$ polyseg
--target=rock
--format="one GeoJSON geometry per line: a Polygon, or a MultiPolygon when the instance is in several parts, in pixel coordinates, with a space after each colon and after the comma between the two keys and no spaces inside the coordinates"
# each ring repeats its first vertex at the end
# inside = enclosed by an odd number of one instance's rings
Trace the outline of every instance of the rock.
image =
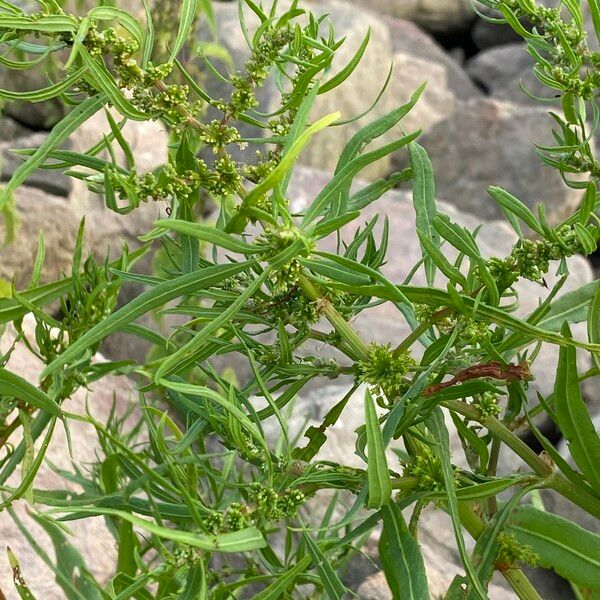
{"type": "MultiPolygon", "coordinates": [[[[471,35],[473,41],[476,47],[480,49],[484,49],[502,45],[515,43],[523,41],[522,37],[514,31],[512,27],[505,23],[495,23],[487,21],[478,16],[475,20],[471,35]]],[[[476,1],[475,2],[476,9],[482,14],[494,18],[498,18],[502,15],[498,12],[476,1]]]]}
{"type": "Polygon", "coordinates": [[[33,133],[31,130],[23,126],[8,116],[0,114],[0,142],[7,142],[33,133]]]}
{"type": "MultiPolygon", "coordinates": [[[[386,20],[390,33],[394,63],[396,65],[396,56],[400,55],[416,57],[443,67],[445,73],[444,84],[448,87],[449,91],[459,99],[464,100],[481,95],[481,93],[473,83],[462,67],[459,61],[453,57],[430,36],[423,32],[420,28],[410,21],[390,18],[386,20]]],[[[441,86],[440,82],[434,78],[429,78],[428,86],[441,86]]],[[[404,76],[403,71],[396,66],[396,76],[400,79],[404,76]]]]}
{"type": "MultiPolygon", "coordinates": [[[[502,217],[502,211],[486,192],[487,187],[492,184],[503,187],[535,210],[539,202],[545,202],[549,221],[554,224],[561,221],[580,203],[581,193],[566,186],[557,172],[544,165],[535,154],[534,144],[555,145],[550,129],[552,122],[544,107],[522,105],[486,98],[461,103],[449,118],[439,123],[421,137],[420,143],[427,150],[432,162],[436,179],[436,187],[439,197],[456,205],[459,210],[476,214],[483,220],[502,217]]],[[[396,154],[394,164],[396,169],[405,167],[407,163],[406,152],[396,154]]]]}
{"type": "MultiPolygon", "coordinates": [[[[20,156],[11,151],[15,149],[36,148],[44,142],[48,134],[42,132],[30,133],[5,142],[0,142],[0,181],[9,181],[14,172],[24,161],[27,157],[20,156]]],[[[69,195],[71,188],[71,180],[59,170],[50,169],[36,169],[28,178],[25,183],[26,186],[34,187],[52,194],[65,197],[69,195]]]]}
{"type": "MultiPolygon", "coordinates": [[[[14,196],[18,225],[15,242],[0,247],[0,278],[10,282],[14,277],[17,290],[28,286],[37,251],[39,232],[44,234],[46,251],[44,267],[42,274],[42,282],[49,282],[59,277],[61,272],[70,272],[72,260],[80,219],[66,200],[31,187],[21,186],[15,191],[14,196]]],[[[5,238],[5,224],[0,220],[0,240],[5,238]]]]}
{"type": "MultiPolygon", "coordinates": [[[[342,86],[317,98],[311,117],[314,121],[322,115],[340,110],[344,119],[349,119],[364,112],[374,101],[387,77],[389,65],[393,62],[395,67],[388,88],[370,113],[355,122],[321,131],[299,158],[299,163],[333,171],[343,148],[356,131],[405,102],[422,82],[427,82],[427,88],[420,102],[402,123],[409,129],[428,129],[451,114],[456,104],[456,98],[469,98],[481,94],[453,59],[445,55],[442,49],[426,34],[410,22],[393,19],[385,22],[372,13],[358,9],[350,10],[347,4],[336,0],[328,0],[323,2],[307,2],[306,7],[319,15],[328,14],[338,38],[345,37],[346,41],[338,51],[331,73],[338,71],[352,58],[368,29],[371,28],[371,39],[360,65],[342,86]]],[[[230,3],[221,3],[214,6],[219,32],[218,41],[227,48],[237,68],[241,68],[249,52],[240,27],[236,6],[230,3]]],[[[269,83],[259,91],[260,111],[269,112],[278,109],[279,95],[273,83],[269,83]]],[[[367,168],[363,174],[366,179],[375,179],[387,175],[390,169],[390,159],[386,158],[367,168]]],[[[230,90],[223,83],[214,80],[206,82],[208,93],[217,98],[229,98],[230,90]]],[[[243,125],[243,134],[249,136],[265,135],[262,131],[243,125]]],[[[399,131],[395,129],[377,141],[382,144],[397,138],[399,131]]],[[[198,39],[206,40],[209,34],[205,25],[199,29],[198,39]]],[[[249,24],[256,25],[249,14],[249,24]]],[[[237,152],[236,157],[249,158],[237,152]]]]}
{"type": "MultiPolygon", "coordinates": [[[[49,130],[67,114],[68,110],[65,104],[58,97],[41,102],[9,101],[3,101],[3,112],[25,126],[35,130],[49,130]]],[[[36,67],[25,70],[10,70],[0,65],[0,89],[7,89],[11,91],[30,92],[50,86],[49,79],[54,83],[62,77],[55,55],[51,55],[44,63],[44,68],[36,67]]]]}
{"type": "Polygon", "coordinates": [[[424,28],[433,32],[446,32],[466,28],[474,18],[474,14],[468,0],[351,0],[356,4],[381,14],[414,21],[424,28]]]}
{"type": "Polygon", "coordinates": [[[552,92],[537,80],[533,72],[534,63],[532,58],[526,51],[525,45],[521,43],[512,43],[483,50],[466,63],[466,71],[476,83],[482,87],[488,94],[496,99],[509,101],[517,103],[534,103],[540,105],[537,101],[530,99],[519,86],[520,81],[525,89],[534,95],[539,97],[552,99],[552,92]]]}
{"type": "MultiPolygon", "coordinates": [[[[102,518],[89,518],[79,521],[71,521],[68,529],[74,533],[68,539],[83,555],[92,574],[103,584],[115,573],[117,551],[113,537],[102,518]]],[[[9,545],[20,561],[22,573],[35,597],[47,600],[64,600],[64,593],[55,582],[54,574],[29,545],[7,512],[3,510],[0,514],[0,529],[4,547],[9,545]]],[[[125,378],[107,377],[99,384],[92,385],[90,390],[79,390],[68,402],[68,412],[85,415],[88,409],[97,420],[106,424],[115,399],[118,414],[123,416],[137,396],[133,387],[125,378]]],[[[73,463],[84,472],[101,452],[94,429],[90,425],[71,419],[69,426],[72,447],[76,452],[72,458],[63,427],[59,424],[56,428],[46,456],[57,468],[73,471],[73,463]]],[[[36,385],[39,381],[42,365],[20,342],[12,353],[7,368],[36,385]]],[[[20,500],[12,506],[38,544],[49,554],[51,560],[55,561],[55,552],[46,533],[28,514],[26,500],[20,500]]],[[[69,489],[75,492],[83,491],[74,484],[67,482],[44,464],[36,477],[35,487],[44,490],[69,489]]],[[[12,582],[12,573],[5,554],[0,555],[0,588],[7,600],[15,600],[19,598],[12,582]]],[[[1,350],[5,353],[16,336],[10,325],[0,342],[1,350]]],[[[17,472],[8,481],[9,486],[18,484],[21,475],[17,472]]],[[[24,322],[25,331],[32,331],[32,321],[27,317],[24,322]]]]}

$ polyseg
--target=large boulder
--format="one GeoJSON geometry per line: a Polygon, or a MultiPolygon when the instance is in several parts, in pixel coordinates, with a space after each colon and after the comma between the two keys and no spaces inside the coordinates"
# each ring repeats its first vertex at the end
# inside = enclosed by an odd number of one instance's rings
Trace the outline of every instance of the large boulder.
{"type": "MultiPolygon", "coordinates": [[[[581,193],[566,186],[557,172],[544,165],[534,152],[534,144],[552,145],[556,143],[551,132],[552,121],[544,107],[511,103],[490,98],[481,98],[463,103],[445,120],[437,124],[420,138],[420,143],[427,151],[433,164],[438,196],[454,205],[460,210],[478,215],[480,219],[494,219],[502,216],[502,211],[486,192],[487,187],[492,184],[504,187],[534,210],[539,202],[545,202],[549,221],[554,224],[560,222],[579,205],[581,193]]],[[[397,153],[394,166],[401,168],[407,165],[406,153],[397,153]]]]}
{"type": "MultiPolygon", "coordinates": [[[[12,581],[12,572],[4,551],[4,547],[9,546],[20,561],[22,573],[35,597],[46,600],[62,600],[66,597],[56,582],[52,571],[30,546],[9,514],[5,509],[0,514],[0,531],[3,541],[3,553],[0,557],[0,588],[7,600],[18,600],[19,596],[12,581]]],[[[102,583],[114,574],[117,557],[117,548],[113,537],[102,518],[90,518],[70,523],[68,541],[76,547],[84,558],[91,573],[102,583]]],[[[55,468],[73,471],[73,464],[83,471],[102,454],[93,426],[79,421],[69,420],[69,441],[61,424],[56,427],[46,456],[55,468]]],[[[67,411],[84,416],[90,411],[94,418],[103,423],[107,423],[114,401],[118,415],[124,415],[136,399],[136,394],[132,385],[124,378],[107,377],[87,390],[79,390],[67,402],[67,411]]],[[[18,343],[11,355],[7,368],[37,386],[43,365],[22,343],[18,343]]],[[[56,553],[48,536],[31,516],[26,500],[20,500],[13,504],[13,508],[35,540],[56,564],[56,553]]],[[[43,490],[68,489],[74,492],[83,492],[78,486],[68,482],[57,474],[48,465],[43,464],[35,480],[35,487],[43,490]]],[[[0,340],[0,350],[6,353],[16,338],[15,332],[10,325],[0,340]]],[[[20,480],[20,473],[16,472],[7,483],[16,487],[20,480]]],[[[32,321],[26,317],[24,324],[25,330],[32,333],[32,321]]],[[[20,439],[11,439],[11,443],[18,443],[20,439]]]]}
{"type": "Polygon", "coordinates": [[[381,14],[414,21],[424,28],[436,33],[453,31],[467,28],[474,18],[474,13],[468,0],[352,0],[355,4],[372,10],[381,14]]]}

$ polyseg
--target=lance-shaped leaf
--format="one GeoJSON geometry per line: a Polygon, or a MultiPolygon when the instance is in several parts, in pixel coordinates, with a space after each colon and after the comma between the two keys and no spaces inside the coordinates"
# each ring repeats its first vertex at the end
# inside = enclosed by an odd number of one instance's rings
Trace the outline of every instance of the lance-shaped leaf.
{"type": "MultiPolygon", "coordinates": [[[[591,343],[600,345],[600,284],[598,284],[588,312],[588,338],[591,343]]],[[[593,353],[593,358],[596,365],[600,370],[600,352],[593,353]]]]}
{"type": "MultiPolygon", "coordinates": [[[[577,359],[575,347],[570,346],[560,348],[554,395],[554,405],[557,423],[567,443],[573,459],[596,493],[600,496],[600,440],[582,397],[577,368],[577,359]]],[[[565,323],[562,332],[564,337],[570,338],[571,334],[568,324],[565,323]]]]}
{"type": "MultiPolygon", "coordinates": [[[[142,529],[163,539],[213,552],[233,553],[249,551],[265,547],[267,543],[261,532],[253,526],[233,532],[216,535],[208,535],[195,532],[177,530],[160,526],[153,522],[121,510],[101,507],[69,506],[67,518],[79,515],[86,517],[93,515],[99,515],[113,516],[125,520],[142,529]]],[[[65,508],[49,510],[50,513],[65,513],[65,508]]]]}
{"type": "Polygon", "coordinates": [[[365,392],[364,404],[365,402],[365,416],[367,443],[368,461],[367,465],[368,487],[369,492],[367,506],[369,508],[378,508],[389,503],[391,499],[392,491],[391,481],[385,453],[385,448],[382,435],[377,416],[373,399],[368,389],[365,392]]]}
{"type": "Polygon", "coordinates": [[[304,540],[307,546],[310,555],[315,565],[327,596],[333,600],[341,600],[346,597],[347,591],[333,567],[331,563],[323,552],[306,531],[304,533],[304,540]]]}
{"type": "Polygon", "coordinates": [[[171,230],[184,235],[196,238],[201,240],[240,254],[255,254],[265,249],[257,245],[249,244],[231,235],[219,230],[212,226],[194,223],[179,219],[162,219],[155,223],[156,229],[145,235],[142,240],[147,241],[161,236],[167,230],[171,230]]]}
{"type": "Polygon", "coordinates": [[[429,254],[421,239],[425,238],[437,248],[440,242],[440,236],[432,224],[437,211],[435,200],[435,185],[432,164],[424,148],[415,142],[409,144],[409,155],[413,176],[413,204],[416,216],[416,228],[421,240],[422,252],[425,259],[425,267],[428,285],[433,285],[436,268],[436,263],[429,254]]]}
{"type": "Polygon", "coordinates": [[[600,592],[600,536],[589,531],[563,518],[528,505],[522,505],[515,509],[509,520],[508,530],[515,535],[518,541],[531,547],[538,556],[540,565],[553,570],[563,577],[581,587],[596,592],[600,592]]]}
{"type": "Polygon", "coordinates": [[[8,396],[12,396],[34,407],[45,411],[52,415],[57,416],[60,414],[60,409],[57,403],[45,393],[34,386],[21,377],[0,367],[0,389],[2,393],[8,396]]]}
{"type": "Polygon", "coordinates": [[[429,597],[428,583],[423,558],[418,543],[410,533],[402,515],[401,511],[395,503],[382,507],[381,512],[383,519],[383,529],[379,544],[379,549],[384,573],[394,598],[405,600],[419,600],[429,597]]]}
{"type": "Polygon", "coordinates": [[[500,206],[510,219],[510,215],[515,215],[529,227],[534,231],[543,237],[545,236],[544,231],[537,219],[528,207],[522,202],[514,196],[502,188],[495,186],[490,186],[487,191],[500,206]]]}

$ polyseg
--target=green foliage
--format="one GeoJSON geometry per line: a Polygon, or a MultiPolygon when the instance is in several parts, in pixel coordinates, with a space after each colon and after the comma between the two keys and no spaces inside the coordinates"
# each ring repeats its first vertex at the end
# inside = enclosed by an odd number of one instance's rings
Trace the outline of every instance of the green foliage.
{"type": "MultiPolygon", "coordinates": [[[[0,446],[10,450],[0,463],[2,503],[68,598],[143,599],[256,597],[260,598],[345,598],[344,569],[379,524],[383,526],[378,550],[393,598],[426,598],[429,588],[417,537],[423,508],[431,502],[449,514],[466,576],[456,575],[447,598],[484,598],[494,570],[500,571],[522,599],[539,597],[520,569],[521,563],[551,567],[586,593],[598,593],[598,536],[528,504],[531,491],[544,487],[600,519],[600,442],[581,394],[581,382],[600,373],[600,288],[594,282],[555,299],[568,275],[568,257],[594,252],[600,238],[598,181],[600,170],[589,141],[597,125],[600,53],[590,50],[586,35],[600,33],[600,4],[589,1],[595,32],[584,32],[580,2],[563,0],[562,8],[544,8],[532,0],[484,0],[527,41],[537,78],[559,97],[553,118],[556,146],[537,148],[542,160],[582,194],[581,207],[557,226],[548,225],[543,205],[533,212],[507,190],[491,185],[489,191],[520,238],[507,257],[483,257],[476,235],[437,210],[433,167],[415,132],[402,131],[402,120],[420,99],[421,87],[405,105],[373,121],[347,142],[331,179],[300,214],[293,213],[286,189],[301,154],[328,127],[341,125],[339,113],[310,118],[316,98],[341,86],[358,66],[371,37],[368,33],[349,62],[331,74],[338,41],[326,18],[313,17],[295,0],[286,10],[240,1],[240,26],[250,46],[242,69],[223,75],[209,61],[225,54],[208,39],[197,46],[200,71],[187,58],[198,15],[215,25],[209,2],[184,1],[168,29],[157,31],[147,4],[145,20],[103,3],[80,18],[63,11],[55,0],[39,1],[40,11],[30,15],[0,0],[0,41],[4,68],[42,68],[46,60],[60,59],[62,79],[32,93],[0,90],[0,97],[12,102],[61,99],[72,108],[37,150],[20,152],[24,160],[0,195],[0,208],[11,234],[13,193],[36,168],[63,169],[103,197],[107,208],[131,220],[143,202],[165,203],[169,213],[141,238],[145,245],[111,262],[83,254],[84,226],[80,229],[70,274],[41,286],[45,249],[42,236],[29,287],[0,290],[0,324],[12,324],[20,343],[45,366],[39,382],[28,382],[11,371],[11,349],[0,360],[0,446]],[[405,282],[390,281],[380,270],[388,258],[389,223],[363,222],[335,253],[319,251],[318,241],[358,221],[364,209],[401,181],[411,183],[422,258],[405,282]],[[97,459],[84,470],[56,471],[66,484],[53,490],[37,489],[35,478],[60,419],[92,425],[97,439],[97,459]],[[135,374],[140,402],[132,416],[116,406],[107,422],[69,412],[72,394],[111,375],[135,374]],[[104,517],[119,553],[108,582],[99,582],[67,536],[67,522],[104,517]],[[314,380],[354,376],[349,392],[327,409],[321,425],[307,427],[303,446],[287,426],[297,395],[314,380]],[[140,173],[123,127],[128,120],[160,120],[170,132],[169,161],[151,173],[140,173]],[[356,451],[365,468],[319,458],[331,431],[357,393],[364,394],[364,425],[356,429],[356,451]],[[405,339],[377,345],[363,340],[351,326],[355,317],[381,303],[391,303],[412,330],[405,339]],[[542,342],[561,347],[554,393],[530,407],[526,392],[542,342]],[[94,362],[103,340],[116,332],[139,336],[155,346],[146,361],[94,362]],[[109,131],[86,153],[60,149],[63,142],[95,113],[108,108],[109,131]],[[545,286],[545,275],[556,267],[562,277],[536,310],[521,319],[514,314],[522,278],[545,286]],[[407,152],[411,168],[357,189],[361,170],[394,152],[407,152]],[[9,505],[27,501],[58,553],[54,561],[9,505]],[[574,466],[558,454],[531,419],[540,413],[557,424],[568,444],[574,466]],[[186,319],[167,338],[135,322],[157,312],[186,319]],[[218,368],[217,358],[235,355],[247,361],[251,378],[240,381],[218,368]],[[280,93],[278,108],[268,115],[258,103],[258,90],[271,77],[280,93]],[[132,271],[137,260],[160,246],[164,259],[153,276],[132,271]],[[497,471],[500,447],[526,464],[519,474],[497,471]],[[145,285],[145,292],[118,308],[119,288],[130,281],[145,285]],[[202,86],[208,76],[230,86],[229,98],[212,98],[202,86]],[[538,456],[517,434],[529,425],[549,456],[538,456]],[[251,143],[260,148],[255,162],[236,161],[234,151],[251,143]],[[219,210],[215,224],[197,222],[208,197],[219,210]],[[576,349],[590,353],[596,367],[578,374],[576,349]],[[569,324],[587,322],[588,339],[573,339],[569,324]],[[328,348],[330,360],[311,355],[306,348],[315,341],[328,348]],[[429,287],[412,286],[412,275],[422,267],[429,287]],[[266,137],[245,139],[241,125],[261,129],[266,137]],[[465,456],[450,445],[449,424],[454,426],[465,456]],[[467,551],[465,532],[477,540],[472,554],[467,551]],[[395,130],[395,140],[372,144],[395,130]],[[408,526],[401,511],[414,506],[408,526]],[[219,113],[218,119],[206,118],[208,106],[219,113]],[[125,165],[116,162],[115,149],[125,156],[125,165]],[[10,477],[20,470],[20,485],[10,477]]],[[[8,551],[17,591],[24,598],[33,598],[16,557],[8,551]]]]}

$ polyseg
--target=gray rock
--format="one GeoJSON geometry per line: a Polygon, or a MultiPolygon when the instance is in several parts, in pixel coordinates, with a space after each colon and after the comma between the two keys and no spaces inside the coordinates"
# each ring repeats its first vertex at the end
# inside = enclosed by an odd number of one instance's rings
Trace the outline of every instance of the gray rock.
{"type": "MultiPolygon", "coordinates": [[[[67,114],[68,110],[65,104],[58,97],[53,99],[35,103],[22,101],[4,101],[3,106],[3,111],[18,122],[34,130],[49,130],[67,114]]],[[[22,92],[30,92],[50,86],[50,80],[55,83],[61,76],[56,55],[51,55],[44,63],[44,68],[37,67],[25,70],[10,70],[0,65],[0,89],[22,92]]]]}
{"type": "MultiPolygon", "coordinates": [[[[36,148],[45,141],[47,134],[42,132],[32,133],[4,142],[0,142],[0,181],[9,181],[14,172],[24,161],[27,157],[21,156],[14,153],[12,149],[19,149],[36,148]]],[[[67,197],[71,190],[72,185],[70,179],[59,170],[37,169],[27,178],[25,185],[37,188],[48,193],[60,196],[67,197]]]]}
{"type": "MultiPolygon", "coordinates": [[[[15,242],[0,247],[0,278],[10,282],[15,277],[17,290],[28,285],[36,255],[39,235],[42,231],[45,238],[46,255],[42,277],[43,282],[51,281],[59,277],[62,271],[69,273],[80,219],[65,198],[52,195],[35,188],[20,186],[14,194],[18,226],[15,242]]],[[[5,230],[5,223],[0,220],[0,239],[4,240],[5,230]]]]}
{"type": "MultiPolygon", "coordinates": [[[[552,100],[552,92],[540,83],[533,73],[534,62],[532,58],[526,51],[525,45],[521,43],[512,43],[484,50],[468,61],[465,67],[466,71],[476,83],[486,90],[495,99],[511,101],[517,103],[540,103],[531,99],[524,93],[519,84],[521,83],[526,90],[535,96],[552,100]]],[[[552,109],[548,105],[547,110],[552,109]]]]}
{"type": "MultiPolygon", "coordinates": [[[[546,109],[541,107],[515,104],[488,98],[472,100],[462,104],[445,120],[439,123],[421,137],[420,142],[428,152],[434,168],[438,196],[456,205],[460,210],[478,215],[480,219],[493,219],[503,216],[500,207],[487,195],[486,188],[492,184],[504,187],[534,210],[539,202],[545,202],[550,223],[558,223],[580,203],[581,193],[567,187],[557,172],[544,165],[535,154],[534,144],[549,145],[556,144],[550,130],[552,123],[546,109]]],[[[406,167],[407,163],[406,153],[397,153],[394,163],[396,168],[406,167]]]]}
{"type": "Polygon", "coordinates": [[[433,32],[446,32],[466,28],[473,19],[474,14],[468,0],[351,0],[356,4],[382,14],[413,21],[417,23],[424,28],[433,32]]]}
{"type": "Polygon", "coordinates": [[[0,114],[0,142],[5,142],[17,139],[33,133],[33,131],[21,125],[11,118],[0,114]]]}
{"type": "MultiPolygon", "coordinates": [[[[424,33],[422,29],[410,21],[390,18],[386,20],[390,33],[390,37],[394,56],[401,55],[413,56],[438,65],[444,68],[446,85],[457,99],[464,100],[481,95],[481,93],[473,83],[462,67],[461,62],[452,56],[436,42],[434,38],[424,33]]],[[[437,80],[428,81],[428,85],[441,85],[437,80]]],[[[398,77],[403,78],[403,70],[396,68],[398,77]]]]}
{"type": "MultiPolygon", "coordinates": [[[[117,558],[117,550],[114,539],[102,517],[69,522],[69,529],[72,533],[68,540],[83,554],[91,573],[102,583],[114,574],[117,558]]],[[[22,572],[35,597],[47,600],[64,600],[64,591],[56,584],[54,574],[29,545],[5,509],[0,514],[0,530],[4,547],[9,546],[20,560],[22,572]]],[[[92,411],[93,417],[101,422],[107,422],[114,398],[119,416],[123,415],[137,397],[133,387],[126,378],[107,377],[89,390],[80,390],[69,399],[68,412],[85,415],[87,410],[92,411]]],[[[96,453],[101,452],[92,426],[72,419],[69,423],[70,436],[75,455],[71,456],[65,432],[61,426],[57,426],[46,456],[59,469],[71,470],[74,462],[83,472],[96,458],[96,453]]],[[[20,342],[10,357],[8,368],[36,386],[43,366],[20,342]]],[[[51,560],[55,560],[55,552],[46,532],[30,517],[26,500],[21,500],[13,504],[13,508],[37,542],[48,554],[51,560]]],[[[73,484],[67,482],[44,464],[35,479],[35,487],[43,490],[68,489],[75,493],[83,491],[73,484]]],[[[12,572],[4,553],[0,557],[0,588],[7,600],[18,600],[19,596],[12,581],[12,572]]],[[[10,325],[0,341],[0,347],[5,353],[16,336],[10,325]]],[[[21,477],[18,472],[9,480],[8,485],[17,486],[21,477]]],[[[25,331],[32,332],[32,321],[27,317],[24,322],[25,331]]]]}

